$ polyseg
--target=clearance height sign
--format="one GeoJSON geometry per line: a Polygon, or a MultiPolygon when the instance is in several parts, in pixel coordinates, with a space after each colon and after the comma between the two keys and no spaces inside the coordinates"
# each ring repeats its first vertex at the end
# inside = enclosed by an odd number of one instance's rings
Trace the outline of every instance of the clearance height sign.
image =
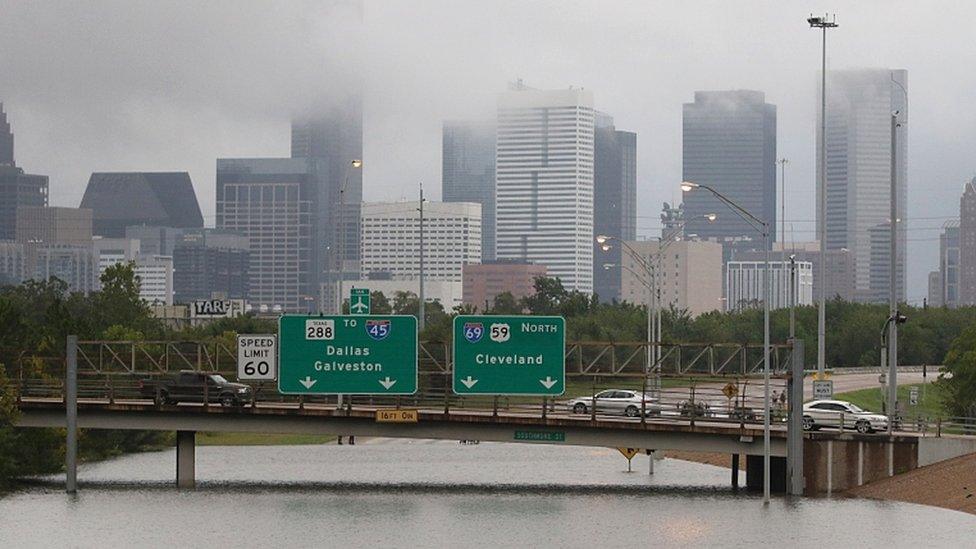
{"type": "Polygon", "coordinates": [[[414,316],[382,315],[358,315],[314,316],[286,315],[279,318],[279,392],[287,394],[342,394],[395,395],[414,394],[417,389],[417,322],[414,316]]]}
{"type": "Polygon", "coordinates": [[[559,396],[565,391],[565,320],[561,317],[527,316],[458,316],[454,318],[453,357],[453,389],[456,394],[522,395],[559,396]]]}

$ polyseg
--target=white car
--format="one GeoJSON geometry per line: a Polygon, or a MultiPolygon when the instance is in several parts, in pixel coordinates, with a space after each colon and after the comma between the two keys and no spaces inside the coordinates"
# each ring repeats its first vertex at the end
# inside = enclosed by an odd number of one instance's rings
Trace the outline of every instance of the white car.
{"type": "Polygon", "coordinates": [[[640,417],[642,408],[646,415],[660,415],[662,408],[658,399],[638,391],[613,389],[599,392],[592,397],[581,397],[573,399],[567,402],[569,410],[577,414],[590,413],[595,405],[596,413],[613,414],[622,414],[628,417],[640,417]]]}
{"type": "Polygon", "coordinates": [[[804,430],[815,430],[825,426],[837,428],[841,423],[843,417],[843,429],[855,429],[860,433],[868,433],[876,431],[886,431],[888,427],[888,416],[878,414],[864,410],[850,402],[838,400],[815,400],[804,404],[802,423],[804,430]]]}

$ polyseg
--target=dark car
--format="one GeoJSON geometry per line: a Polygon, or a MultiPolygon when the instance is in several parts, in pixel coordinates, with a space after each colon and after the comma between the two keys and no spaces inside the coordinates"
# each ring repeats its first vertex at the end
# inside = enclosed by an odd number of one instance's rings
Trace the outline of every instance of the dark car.
{"type": "Polygon", "coordinates": [[[168,379],[140,381],[140,391],[143,396],[151,398],[158,404],[176,404],[180,402],[219,403],[224,406],[240,406],[253,401],[253,393],[251,388],[245,384],[229,382],[222,376],[218,374],[190,371],[182,371],[168,379]]]}

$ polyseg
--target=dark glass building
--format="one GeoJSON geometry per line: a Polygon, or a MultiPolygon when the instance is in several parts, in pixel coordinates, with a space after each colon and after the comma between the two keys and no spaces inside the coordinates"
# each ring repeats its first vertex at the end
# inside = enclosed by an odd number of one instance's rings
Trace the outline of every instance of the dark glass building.
{"type": "Polygon", "coordinates": [[[215,298],[226,299],[248,299],[249,245],[247,238],[234,233],[212,229],[185,230],[176,243],[173,252],[175,303],[188,303],[198,300],[215,298]]]}
{"type": "MultiPolygon", "coordinates": [[[[624,241],[636,241],[637,159],[636,145],[637,139],[636,133],[616,130],[611,116],[598,112],[595,119],[594,142],[594,209],[593,216],[595,236],[603,235],[617,238],[624,241]]],[[[594,242],[593,281],[594,291],[601,301],[608,302],[621,299],[621,245],[612,245],[609,251],[603,251],[598,243],[594,242]]]]}
{"type": "Polygon", "coordinates": [[[14,156],[14,137],[4,111],[0,102],[0,240],[12,240],[16,239],[17,211],[18,207],[33,206],[48,206],[48,176],[26,174],[22,169],[16,167],[14,156]]]}
{"type": "Polygon", "coordinates": [[[18,207],[35,206],[43,207],[48,205],[48,176],[25,174],[22,169],[9,165],[0,165],[0,240],[12,240],[16,238],[17,214],[18,207]]]}
{"type": "MultiPolygon", "coordinates": [[[[695,101],[683,105],[683,180],[710,186],[768,224],[770,228],[770,244],[776,240],[776,106],[765,102],[764,92],[745,90],[695,92],[695,101]]],[[[684,193],[685,234],[694,234],[703,239],[729,240],[743,237],[760,242],[761,234],[706,190],[697,190],[684,193]],[[704,217],[708,214],[718,214],[712,223],[704,217]]]]}
{"type": "Polygon", "coordinates": [[[443,124],[442,163],[442,201],[447,202],[474,202],[482,205],[482,261],[490,261],[495,259],[495,173],[496,131],[493,123],[485,121],[450,121],[443,124]]]}
{"type": "Polygon", "coordinates": [[[10,125],[7,119],[6,114],[3,108],[3,103],[0,101],[0,166],[14,166],[14,137],[11,131],[10,125]]]}
{"type": "Polygon", "coordinates": [[[150,225],[180,228],[203,228],[203,219],[189,174],[185,172],[97,172],[92,174],[80,206],[94,211],[94,233],[99,236],[117,238],[125,237],[127,225],[150,225]]]}
{"type": "Polygon", "coordinates": [[[362,197],[362,168],[353,166],[353,161],[363,159],[363,127],[362,98],[357,94],[293,120],[291,130],[291,158],[317,158],[317,168],[309,174],[316,177],[319,200],[315,214],[320,221],[316,228],[316,242],[322,251],[315,266],[318,275],[339,270],[339,259],[343,261],[342,272],[355,272],[354,278],[358,278],[359,246],[360,238],[359,231],[362,197]],[[342,254],[335,254],[341,245],[342,254]],[[344,188],[341,199],[339,191],[344,188]]]}

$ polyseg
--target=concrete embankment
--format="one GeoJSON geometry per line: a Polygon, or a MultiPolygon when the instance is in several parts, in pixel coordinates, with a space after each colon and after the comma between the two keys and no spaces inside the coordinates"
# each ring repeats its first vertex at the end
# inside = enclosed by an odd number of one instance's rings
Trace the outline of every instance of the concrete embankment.
{"type": "Polygon", "coordinates": [[[970,454],[915,469],[908,472],[844,491],[847,496],[899,501],[940,507],[969,513],[976,514],[976,454],[970,454]]]}

